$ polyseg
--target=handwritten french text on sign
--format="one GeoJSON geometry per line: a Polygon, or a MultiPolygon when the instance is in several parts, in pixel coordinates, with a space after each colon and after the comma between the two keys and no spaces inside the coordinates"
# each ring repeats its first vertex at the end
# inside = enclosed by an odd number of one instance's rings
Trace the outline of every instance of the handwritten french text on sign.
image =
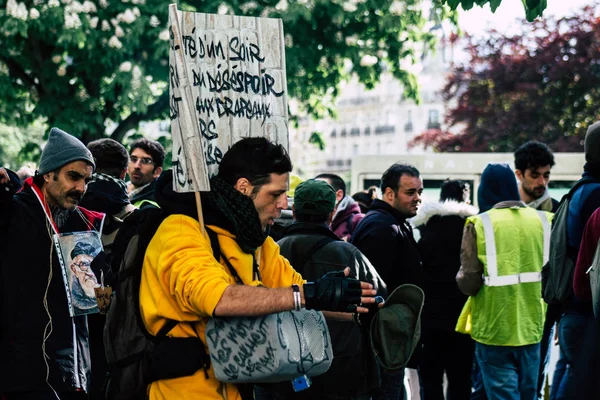
{"type": "Polygon", "coordinates": [[[173,149],[174,188],[177,192],[210,191],[209,178],[217,173],[222,157],[233,144],[243,137],[265,137],[288,148],[287,84],[286,80],[283,29],[281,19],[245,17],[186,12],[178,11],[175,5],[170,5],[169,11],[170,53],[170,112],[173,149]]]}
{"type": "Polygon", "coordinates": [[[294,379],[301,375],[316,376],[327,371],[333,359],[333,353],[329,331],[322,313],[314,310],[282,312],[258,317],[232,318],[211,318],[207,324],[205,332],[212,365],[215,376],[219,381],[232,383],[247,382],[277,382],[294,379]]]}

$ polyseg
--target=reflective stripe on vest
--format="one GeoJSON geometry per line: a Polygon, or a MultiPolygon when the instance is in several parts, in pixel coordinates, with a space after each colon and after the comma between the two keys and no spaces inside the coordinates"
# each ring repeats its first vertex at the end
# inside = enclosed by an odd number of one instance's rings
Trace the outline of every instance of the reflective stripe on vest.
{"type": "MultiPolygon", "coordinates": [[[[488,213],[484,213],[480,215],[483,227],[485,239],[486,253],[488,276],[484,276],[484,285],[489,286],[504,286],[513,285],[521,283],[537,282],[541,281],[541,272],[529,272],[511,275],[498,276],[497,257],[494,231],[492,222],[488,213]]],[[[542,265],[546,264],[549,258],[550,233],[551,229],[550,224],[544,212],[535,210],[542,223],[544,242],[543,248],[544,252],[542,265]]]]}
{"type": "Polygon", "coordinates": [[[145,199],[139,201],[132,205],[136,206],[134,207],[140,208],[145,204],[150,204],[155,207],[158,208],[160,208],[159,204],[155,201],[145,199]]]}

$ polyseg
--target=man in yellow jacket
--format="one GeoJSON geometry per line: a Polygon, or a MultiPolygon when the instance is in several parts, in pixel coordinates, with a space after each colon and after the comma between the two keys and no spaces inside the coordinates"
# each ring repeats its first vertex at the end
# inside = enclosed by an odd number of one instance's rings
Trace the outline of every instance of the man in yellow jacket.
{"type": "MultiPolygon", "coordinates": [[[[306,283],[279,252],[279,247],[267,234],[269,228],[287,205],[288,178],[293,166],[285,149],[262,138],[247,138],[235,143],[222,159],[218,175],[211,179],[211,192],[202,194],[202,208],[206,228],[216,233],[221,253],[219,260],[215,259],[209,238],[202,233],[198,220],[194,195],[177,193],[172,190],[172,174],[164,174],[156,183],[156,198],[162,209],[169,215],[158,228],[145,253],[140,290],[140,307],[142,318],[149,332],[156,335],[167,319],[182,321],[168,333],[171,337],[199,337],[206,347],[205,328],[210,317],[255,316],[296,309],[302,307],[326,310],[368,312],[360,303],[373,303],[375,292],[370,285],[346,277],[324,278],[313,283],[306,283]]],[[[149,387],[149,399],[240,399],[241,395],[234,385],[218,382],[211,367],[205,371],[201,369],[190,376],[155,381],[149,387]]],[[[351,319],[352,315],[348,313],[339,317],[351,319]]]]}
{"type": "Polygon", "coordinates": [[[552,214],[530,208],[520,201],[516,180],[508,164],[489,164],[483,172],[478,190],[478,201],[481,214],[468,218],[464,229],[461,256],[461,267],[456,278],[460,290],[471,297],[463,313],[470,312],[472,321],[471,335],[476,343],[476,357],[482,376],[487,397],[496,400],[512,399],[533,400],[537,398],[537,383],[540,358],[540,343],[542,336],[546,306],[541,296],[541,268],[548,258],[551,220],[552,214]]]}

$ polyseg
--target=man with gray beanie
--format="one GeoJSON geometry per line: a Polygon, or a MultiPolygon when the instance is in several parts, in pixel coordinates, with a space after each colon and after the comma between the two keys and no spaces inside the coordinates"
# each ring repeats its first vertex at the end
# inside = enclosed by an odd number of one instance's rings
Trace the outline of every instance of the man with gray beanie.
{"type": "Polygon", "coordinates": [[[63,273],[53,241],[54,234],[102,229],[104,214],[77,207],[86,190],[88,182],[95,168],[95,162],[89,150],[75,137],[57,128],[52,128],[42,153],[36,175],[27,179],[21,189],[17,174],[0,167],[0,280],[0,371],[0,394],[5,399],[86,399],[90,381],[90,363],[87,316],[70,317],[63,273]]]}

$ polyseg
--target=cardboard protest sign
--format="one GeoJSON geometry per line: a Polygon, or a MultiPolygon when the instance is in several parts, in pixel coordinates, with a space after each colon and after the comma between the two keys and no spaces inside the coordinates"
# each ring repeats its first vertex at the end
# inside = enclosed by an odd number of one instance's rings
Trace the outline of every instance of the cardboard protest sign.
{"type": "Polygon", "coordinates": [[[169,76],[171,130],[173,141],[174,190],[180,192],[210,191],[209,178],[217,173],[222,157],[233,144],[243,137],[265,137],[288,148],[287,84],[286,79],[283,28],[281,19],[243,17],[239,16],[184,12],[177,10],[176,4],[169,6],[170,57],[169,76]]]}

